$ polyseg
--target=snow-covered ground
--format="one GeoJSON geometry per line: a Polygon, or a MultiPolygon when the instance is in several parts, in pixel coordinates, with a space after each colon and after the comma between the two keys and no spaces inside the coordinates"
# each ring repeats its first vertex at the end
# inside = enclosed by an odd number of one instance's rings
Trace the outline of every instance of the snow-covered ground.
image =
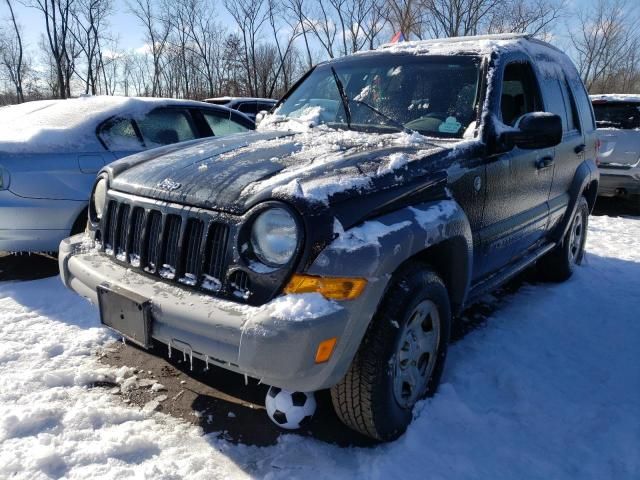
{"type": "Polygon", "coordinates": [[[127,406],[101,388],[87,387],[102,376],[117,374],[99,363],[91,351],[112,337],[99,327],[95,308],[62,287],[58,278],[26,282],[0,282],[0,478],[25,479],[56,478],[261,478],[334,478],[527,479],[640,479],[640,219],[591,217],[587,262],[566,284],[526,286],[505,300],[485,325],[452,346],[439,394],[415,408],[417,417],[407,433],[396,442],[374,448],[341,448],[297,435],[283,435],[274,447],[249,447],[202,435],[198,429],[166,415],[127,406]]]}

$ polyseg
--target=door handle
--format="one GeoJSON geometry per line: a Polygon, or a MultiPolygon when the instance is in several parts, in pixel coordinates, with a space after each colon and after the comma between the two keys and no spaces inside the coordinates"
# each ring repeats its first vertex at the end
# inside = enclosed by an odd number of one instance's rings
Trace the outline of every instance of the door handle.
{"type": "Polygon", "coordinates": [[[581,145],[577,145],[574,149],[575,154],[580,154],[585,151],[586,145],[584,144],[579,144],[581,145]]]}
{"type": "Polygon", "coordinates": [[[536,161],[536,167],[538,170],[542,169],[547,168],[553,165],[555,159],[551,156],[546,156],[536,161]]]}

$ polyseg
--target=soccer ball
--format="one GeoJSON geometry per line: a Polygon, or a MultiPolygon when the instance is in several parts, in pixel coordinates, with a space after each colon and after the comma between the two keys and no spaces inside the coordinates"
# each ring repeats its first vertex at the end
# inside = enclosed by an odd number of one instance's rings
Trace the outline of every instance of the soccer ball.
{"type": "Polygon", "coordinates": [[[292,430],[300,428],[302,423],[311,419],[316,409],[316,401],[313,392],[308,393],[302,392],[291,392],[272,386],[267,393],[265,403],[268,416],[279,427],[292,430]]]}

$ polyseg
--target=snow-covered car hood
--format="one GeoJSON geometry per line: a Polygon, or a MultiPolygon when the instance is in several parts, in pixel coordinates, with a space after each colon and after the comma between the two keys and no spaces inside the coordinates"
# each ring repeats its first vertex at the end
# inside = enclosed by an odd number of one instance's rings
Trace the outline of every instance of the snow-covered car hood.
{"type": "Polygon", "coordinates": [[[365,195],[383,189],[406,184],[407,176],[423,176],[442,168],[442,162],[427,162],[423,160],[446,156],[446,152],[460,142],[438,141],[409,133],[376,134],[317,127],[304,132],[278,131],[254,132],[230,136],[220,139],[208,139],[142,153],[111,164],[111,188],[123,192],[175,203],[236,213],[243,213],[258,202],[272,198],[318,206],[328,206],[349,197],[365,195]]]}

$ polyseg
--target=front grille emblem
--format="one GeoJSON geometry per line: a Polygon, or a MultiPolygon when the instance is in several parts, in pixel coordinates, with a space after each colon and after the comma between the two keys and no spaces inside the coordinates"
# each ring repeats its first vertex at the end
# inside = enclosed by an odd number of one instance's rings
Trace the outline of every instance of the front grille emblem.
{"type": "Polygon", "coordinates": [[[165,178],[164,180],[160,182],[156,185],[158,189],[164,190],[167,191],[174,191],[180,188],[181,187],[181,183],[173,181],[173,180],[169,178],[165,178]]]}

